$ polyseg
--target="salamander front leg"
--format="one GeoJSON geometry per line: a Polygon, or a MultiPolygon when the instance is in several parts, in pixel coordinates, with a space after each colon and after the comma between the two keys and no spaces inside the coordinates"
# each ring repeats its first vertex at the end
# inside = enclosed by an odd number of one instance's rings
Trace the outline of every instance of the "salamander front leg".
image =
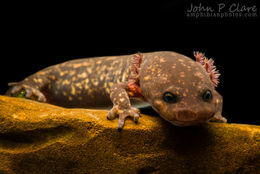
{"type": "Polygon", "coordinates": [[[212,122],[225,123],[227,123],[227,119],[220,114],[221,113],[217,113],[213,116],[215,117],[213,117],[208,121],[212,122]]]}
{"type": "Polygon", "coordinates": [[[212,122],[226,123],[227,121],[227,119],[221,115],[222,111],[223,99],[222,97],[218,92],[214,91],[215,93],[215,100],[216,108],[217,112],[214,115],[209,121],[212,122]]]}
{"type": "Polygon", "coordinates": [[[110,97],[112,102],[113,102],[113,107],[108,113],[106,118],[110,120],[113,119],[118,115],[119,116],[118,127],[118,131],[121,131],[124,125],[126,117],[131,116],[129,117],[133,117],[134,122],[137,123],[140,116],[139,113],[140,113],[138,109],[136,108],[131,107],[129,97],[125,89],[123,84],[115,84],[111,89],[110,97]]]}

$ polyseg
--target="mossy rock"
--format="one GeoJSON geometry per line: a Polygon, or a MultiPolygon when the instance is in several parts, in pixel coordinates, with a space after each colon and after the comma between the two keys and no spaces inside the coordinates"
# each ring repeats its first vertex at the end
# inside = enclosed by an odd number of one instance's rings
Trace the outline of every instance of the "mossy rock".
{"type": "Polygon", "coordinates": [[[138,124],[134,124],[132,120],[127,120],[124,128],[122,132],[117,132],[117,120],[106,120],[107,111],[101,110],[77,109],[68,109],[25,99],[0,96],[0,173],[38,173],[124,173],[256,173],[260,172],[260,126],[237,124],[207,123],[203,125],[191,127],[176,127],[158,117],[154,117],[142,115],[138,124]]]}

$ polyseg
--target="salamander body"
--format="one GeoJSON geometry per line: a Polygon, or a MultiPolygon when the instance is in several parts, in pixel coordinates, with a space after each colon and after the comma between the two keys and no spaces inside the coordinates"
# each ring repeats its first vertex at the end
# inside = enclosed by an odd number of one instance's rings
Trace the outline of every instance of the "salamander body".
{"type": "Polygon", "coordinates": [[[208,59],[201,53],[195,52],[196,61],[178,53],[167,51],[160,52],[142,53],[131,55],[79,59],[66,62],[48,67],[30,76],[19,82],[9,84],[10,88],[7,92],[6,95],[16,96],[24,91],[25,98],[53,104],[66,107],[78,107],[91,108],[112,107],[107,116],[108,119],[112,119],[119,114],[119,120],[118,127],[120,131],[124,125],[125,118],[129,116],[133,118],[136,123],[139,118],[139,111],[131,105],[130,99],[138,99],[133,101],[140,104],[145,103],[149,104],[159,113],[161,117],[177,126],[187,126],[210,121],[226,122],[225,118],[221,116],[222,108],[222,97],[215,89],[218,83],[219,74],[214,65],[212,59],[208,59]]]}

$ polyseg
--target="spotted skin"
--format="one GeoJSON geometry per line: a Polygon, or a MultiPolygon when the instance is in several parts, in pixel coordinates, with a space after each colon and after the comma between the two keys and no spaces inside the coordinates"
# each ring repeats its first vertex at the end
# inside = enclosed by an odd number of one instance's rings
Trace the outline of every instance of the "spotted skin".
{"type": "Polygon", "coordinates": [[[173,52],[163,51],[149,53],[120,56],[79,59],[70,61],[48,67],[28,77],[22,81],[17,83],[10,83],[10,88],[6,94],[13,96],[17,96],[21,91],[25,92],[25,98],[67,107],[101,108],[114,105],[107,115],[107,119],[113,119],[119,115],[118,127],[119,131],[123,128],[126,117],[130,116],[137,123],[140,116],[139,110],[131,106],[131,99],[134,98],[144,102],[148,102],[160,115],[163,118],[177,126],[188,126],[209,121],[226,122],[225,118],[221,116],[222,108],[222,96],[218,94],[207,73],[203,67],[197,62],[183,55],[173,52]],[[176,103],[171,104],[164,101],[162,96],[166,92],[170,92],[176,95],[178,99],[176,103]],[[212,93],[212,100],[206,102],[202,100],[202,95],[205,90],[210,90],[212,93]]]}

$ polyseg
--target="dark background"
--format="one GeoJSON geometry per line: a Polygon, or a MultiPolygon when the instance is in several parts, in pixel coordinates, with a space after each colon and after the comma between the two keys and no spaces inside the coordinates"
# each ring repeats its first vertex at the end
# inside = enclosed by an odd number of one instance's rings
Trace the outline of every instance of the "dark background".
{"type": "MultiPolygon", "coordinates": [[[[70,4],[62,2],[58,4],[26,4],[17,4],[9,7],[4,16],[2,38],[1,74],[0,95],[8,89],[7,82],[19,81],[33,73],[47,66],[78,58],[130,54],[141,52],[160,51],[164,50],[175,51],[193,58],[193,51],[205,52],[206,56],[214,58],[215,63],[221,74],[219,87],[216,89],[224,96],[223,116],[227,117],[229,122],[256,124],[260,125],[260,117],[258,112],[259,96],[259,65],[258,61],[259,57],[259,12],[258,17],[246,18],[192,18],[186,17],[186,12],[191,3],[215,6],[219,1],[210,2],[206,1],[190,0],[180,1],[162,1],[155,3],[136,3],[132,1],[116,2],[103,2],[70,4]]],[[[248,1],[241,4],[248,6],[256,5],[255,1],[248,1]]],[[[229,2],[221,1],[227,4],[240,2],[236,1],[229,2]]]]}

